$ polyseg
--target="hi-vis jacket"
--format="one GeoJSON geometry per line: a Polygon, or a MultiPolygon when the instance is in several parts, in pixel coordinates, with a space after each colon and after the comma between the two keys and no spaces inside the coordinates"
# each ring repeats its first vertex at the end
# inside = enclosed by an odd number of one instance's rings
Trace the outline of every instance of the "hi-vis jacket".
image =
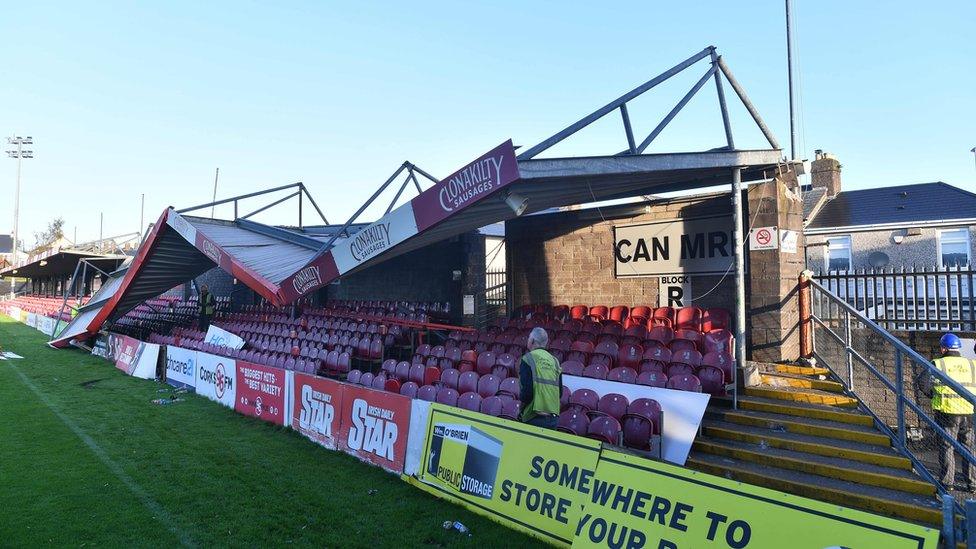
{"type": "MultiPolygon", "coordinates": [[[[934,364],[936,368],[961,385],[972,394],[976,394],[976,361],[957,356],[948,356],[934,360],[934,364]]],[[[974,407],[970,402],[937,379],[933,379],[932,409],[946,414],[961,415],[970,415],[974,413],[974,407]]]]}

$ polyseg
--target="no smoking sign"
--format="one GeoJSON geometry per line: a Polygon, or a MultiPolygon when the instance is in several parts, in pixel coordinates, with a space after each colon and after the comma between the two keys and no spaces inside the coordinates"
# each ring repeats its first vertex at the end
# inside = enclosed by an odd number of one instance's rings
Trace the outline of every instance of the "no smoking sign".
{"type": "Polygon", "coordinates": [[[749,249],[753,251],[758,250],[773,250],[779,248],[778,228],[774,226],[772,227],[761,227],[755,228],[750,231],[749,242],[749,249]]]}

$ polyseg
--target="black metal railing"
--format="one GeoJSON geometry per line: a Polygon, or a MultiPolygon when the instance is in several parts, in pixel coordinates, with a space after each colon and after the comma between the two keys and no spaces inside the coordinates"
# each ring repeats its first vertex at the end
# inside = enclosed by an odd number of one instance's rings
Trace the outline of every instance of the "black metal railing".
{"type": "Polygon", "coordinates": [[[887,268],[821,272],[815,275],[816,280],[832,293],[868,318],[889,330],[925,330],[938,331],[945,330],[976,331],[976,291],[974,287],[974,271],[972,266],[946,267],[913,267],[894,269],[887,268]]]}

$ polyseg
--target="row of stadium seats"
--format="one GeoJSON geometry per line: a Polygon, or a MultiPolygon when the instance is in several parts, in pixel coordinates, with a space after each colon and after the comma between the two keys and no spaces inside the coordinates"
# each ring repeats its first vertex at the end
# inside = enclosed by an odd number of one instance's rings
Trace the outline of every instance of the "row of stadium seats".
{"type": "Polygon", "coordinates": [[[617,323],[626,328],[633,326],[644,326],[648,328],[656,326],[667,326],[676,329],[690,329],[704,332],[720,328],[727,329],[731,328],[731,317],[729,311],[723,308],[709,308],[705,309],[694,306],[676,308],[668,307],[660,307],[636,306],[632,308],[624,305],[610,307],[603,305],[590,306],[582,305],[569,306],[565,305],[526,305],[516,310],[512,320],[530,320],[543,325],[551,321],[566,323],[573,320],[590,320],[600,323],[617,323]]]}
{"type": "MultiPolygon", "coordinates": [[[[16,308],[28,313],[36,314],[53,318],[57,318],[65,302],[64,297],[33,294],[29,294],[16,297],[10,300],[0,301],[0,312],[9,316],[11,311],[16,308]]],[[[61,315],[61,320],[70,320],[71,314],[69,309],[65,307],[65,311],[61,315]]],[[[76,306],[78,302],[76,297],[68,297],[67,305],[76,306]]],[[[81,302],[83,304],[88,303],[89,297],[82,297],[81,302]]]]}

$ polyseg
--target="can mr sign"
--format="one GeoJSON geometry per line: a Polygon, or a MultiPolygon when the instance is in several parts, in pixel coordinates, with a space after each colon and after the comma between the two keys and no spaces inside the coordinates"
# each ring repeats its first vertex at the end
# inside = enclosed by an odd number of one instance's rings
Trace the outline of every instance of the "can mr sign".
{"type": "Polygon", "coordinates": [[[679,219],[614,227],[615,277],[674,275],[691,275],[724,274],[730,269],[734,260],[732,243],[733,223],[731,215],[683,219],[679,219]]]}

